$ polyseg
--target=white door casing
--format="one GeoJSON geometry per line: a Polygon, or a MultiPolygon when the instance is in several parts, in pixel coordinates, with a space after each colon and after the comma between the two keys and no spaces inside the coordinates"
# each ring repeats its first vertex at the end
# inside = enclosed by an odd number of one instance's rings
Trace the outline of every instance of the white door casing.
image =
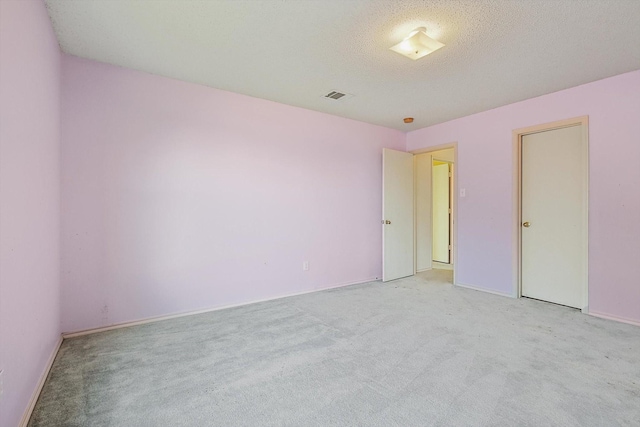
{"type": "Polygon", "coordinates": [[[387,281],[414,275],[414,165],[413,154],[384,148],[383,153],[383,254],[383,281],[387,281]]]}
{"type": "Polygon", "coordinates": [[[586,226],[585,204],[586,190],[583,127],[579,125],[534,133],[522,136],[521,193],[521,294],[525,296],[578,308],[584,308],[584,299],[586,260],[586,226]]]}

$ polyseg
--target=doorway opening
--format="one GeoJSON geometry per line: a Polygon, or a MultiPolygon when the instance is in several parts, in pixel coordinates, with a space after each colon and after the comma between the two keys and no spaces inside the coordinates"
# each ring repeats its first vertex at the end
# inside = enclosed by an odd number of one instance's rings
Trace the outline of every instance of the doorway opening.
{"type": "Polygon", "coordinates": [[[415,238],[416,254],[416,272],[420,272],[433,269],[450,270],[454,269],[454,189],[455,148],[446,148],[414,155],[416,180],[415,191],[416,213],[416,234],[415,238]]]}
{"type": "Polygon", "coordinates": [[[413,153],[401,152],[387,149],[383,149],[383,281],[389,281],[419,273],[424,276],[429,270],[433,273],[442,272],[439,276],[446,277],[446,282],[455,283],[456,237],[457,216],[456,209],[456,142],[442,146],[425,149],[413,153]]]}

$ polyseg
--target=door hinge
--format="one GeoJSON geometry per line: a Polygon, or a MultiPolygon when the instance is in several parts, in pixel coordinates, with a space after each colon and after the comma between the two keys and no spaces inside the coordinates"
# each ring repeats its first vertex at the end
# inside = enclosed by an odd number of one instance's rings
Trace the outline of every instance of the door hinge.
{"type": "Polygon", "coordinates": [[[448,250],[452,250],[452,245],[449,245],[448,248],[448,250]]]}

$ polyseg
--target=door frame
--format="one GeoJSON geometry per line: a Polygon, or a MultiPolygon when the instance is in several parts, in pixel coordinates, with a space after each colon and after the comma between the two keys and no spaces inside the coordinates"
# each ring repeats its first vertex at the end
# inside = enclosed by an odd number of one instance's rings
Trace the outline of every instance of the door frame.
{"type": "Polygon", "coordinates": [[[512,231],[513,241],[513,296],[517,298],[522,297],[522,187],[522,138],[527,135],[579,125],[582,125],[583,175],[582,179],[583,185],[583,221],[584,225],[583,236],[585,242],[583,254],[584,267],[582,274],[582,313],[588,313],[588,234],[589,224],[588,220],[589,172],[589,142],[588,115],[573,118],[512,130],[513,142],[513,169],[514,173],[513,182],[513,227],[512,231]]]}
{"type": "MultiPolygon", "coordinates": [[[[454,193],[451,199],[453,216],[452,214],[453,227],[451,228],[453,245],[453,250],[451,256],[451,261],[453,272],[453,285],[457,284],[456,277],[458,254],[457,233],[458,227],[458,181],[458,142],[453,142],[410,151],[414,156],[422,154],[427,154],[446,149],[453,149],[454,156],[453,167],[453,181],[454,193]]],[[[414,269],[417,264],[417,233],[414,232],[414,269]]],[[[414,231],[416,230],[417,213],[416,212],[416,203],[414,203],[414,231]]],[[[432,218],[433,214],[431,212],[430,219],[430,227],[432,227],[432,218]]],[[[414,182],[414,193],[416,186],[414,182]]],[[[413,175],[415,179],[416,174],[413,175]]]]}

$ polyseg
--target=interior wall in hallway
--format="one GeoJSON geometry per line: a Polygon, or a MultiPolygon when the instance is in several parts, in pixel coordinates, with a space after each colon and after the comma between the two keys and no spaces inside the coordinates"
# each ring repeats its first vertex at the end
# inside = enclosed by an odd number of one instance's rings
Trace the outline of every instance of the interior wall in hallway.
{"type": "Polygon", "coordinates": [[[64,55],[63,60],[63,285],[63,329],[73,331],[169,314],[224,306],[374,279],[381,275],[381,148],[405,149],[405,134],[395,130],[64,55]],[[309,261],[309,271],[303,271],[303,261],[309,261]]]}
{"type": "Polygon", "coordinates": [[[415,222],[416,230],[415,248],[416,252],[416,271],[420,272],[432,268],[432,242],[433,238],[432,233],[432,156],[430,153],[416,155],[414,166],[415,175],[416,195],[415,199],[416,207],[415,212],[416,218],[415,222]]]}
{"type": "Polygon", "coordinates": [[[40,1],[23,1],[1,0],[0,5],[0,368],[3,372],[3,394],[0,400],[0,426],[17,426],[60,338],[59,259],[60,208],[59,168],[60,52],[44,3],[40,1]]]}
{"type": "Polygon", "coordinates": [[[584,115],[589,115],[589,152],[590,158],[589,189],[589,309],[591,313],[640,323],[640,220],[640,143],[640,71],[635,71],[411,132],[407,134],[407,150],[413,150],[458,141],[458,189],[466,189],[466,197],[458,199],[458,224],[456,278],[460,283],[509,295],[514,295],[513,276],[513,153],[512,130],[584,115]]]}

